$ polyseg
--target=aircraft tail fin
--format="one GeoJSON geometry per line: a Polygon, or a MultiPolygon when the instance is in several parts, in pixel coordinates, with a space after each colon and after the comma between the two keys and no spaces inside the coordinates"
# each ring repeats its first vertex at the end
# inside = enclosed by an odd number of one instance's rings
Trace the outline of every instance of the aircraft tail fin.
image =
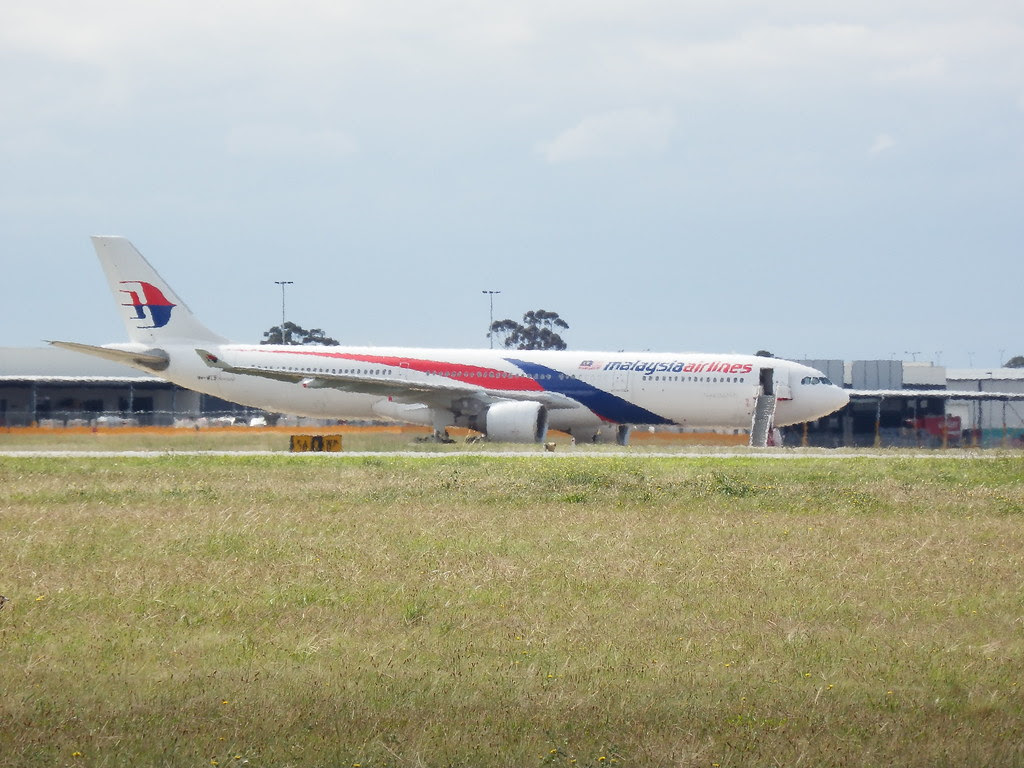
{"type": "Polygon", "coordinates": [[[119,308],[131,342],[157,345],[177,341],[199,341],[223,343],[227,340],[211,331],[199,320],[131,243],[123,237],[111,236],[95,236],[91,239],[119,308]]]}

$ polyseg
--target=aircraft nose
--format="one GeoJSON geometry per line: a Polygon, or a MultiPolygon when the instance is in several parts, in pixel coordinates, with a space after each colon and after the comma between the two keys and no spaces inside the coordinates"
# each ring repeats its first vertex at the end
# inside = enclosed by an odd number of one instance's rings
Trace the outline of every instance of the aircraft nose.
{"type": "Polygon", "coordinates": [[[845,407],[849,402],[850,398],[849,394],[846,390],[834,385],[833,384],[831,394],[832,396],[833,412],[845,407]]]}

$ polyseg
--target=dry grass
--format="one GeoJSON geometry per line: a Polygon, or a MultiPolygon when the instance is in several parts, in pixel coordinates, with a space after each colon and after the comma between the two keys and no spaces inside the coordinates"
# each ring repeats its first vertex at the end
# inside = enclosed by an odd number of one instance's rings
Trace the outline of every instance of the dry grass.
{"type": "Polygon", "coordinates": [[[987,460],[654,460],[610,458],[508,461],[470,457],[433,460],[288,458],[0,459],[0,592],[12,599],[0,613],[0,765],[194,765],[327,766],[504,765],[1011,765],[1023,762],[1024,670],[1024,461],[1016,457],[987,460]]]}

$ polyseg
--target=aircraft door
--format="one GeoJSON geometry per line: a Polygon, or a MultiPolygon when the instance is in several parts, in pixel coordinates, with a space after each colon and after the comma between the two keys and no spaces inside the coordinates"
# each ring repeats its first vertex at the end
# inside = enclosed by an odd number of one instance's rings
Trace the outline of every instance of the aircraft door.
{"type": "Polygon", "coordinates": [[[776,370],[774,376],[774,382],[775,394],[778,400],[792,400],[792,390],[790,382],[790,371],[786,369],[776,370]]]}
{"type": "Polygon", "coordinates": [[[788,400],[792,399],[792,391],[789,378],[790,374],[788,370],[765,367],[760,369],[759,374],[759,382],[761,394],[773,396],[780,400],[788,400]]]}

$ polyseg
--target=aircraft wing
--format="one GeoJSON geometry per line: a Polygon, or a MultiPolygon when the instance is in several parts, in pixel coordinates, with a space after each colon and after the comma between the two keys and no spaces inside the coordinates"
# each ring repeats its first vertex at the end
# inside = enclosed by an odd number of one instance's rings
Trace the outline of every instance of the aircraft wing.
{"type": "Polygon", "coordinates": [[[548,392],[499,390],[465,384],[442,376],[430,381],[415,381],[388,379],[353,374],[315,373],[277,370],[250,366],[234,366],[209,351],[197,348],[196,352],[207,365],[231,374],[256,376],[279,381],[295,383],[308,388],[328,388],[348,392],[389,397],[398,402],[419,403],[448,407],[454,398],[471,398],[486,403],[499,401],[518,400],[539,402],[551,409],[578,408],[578,403],[560,393],[548,392]]]}

